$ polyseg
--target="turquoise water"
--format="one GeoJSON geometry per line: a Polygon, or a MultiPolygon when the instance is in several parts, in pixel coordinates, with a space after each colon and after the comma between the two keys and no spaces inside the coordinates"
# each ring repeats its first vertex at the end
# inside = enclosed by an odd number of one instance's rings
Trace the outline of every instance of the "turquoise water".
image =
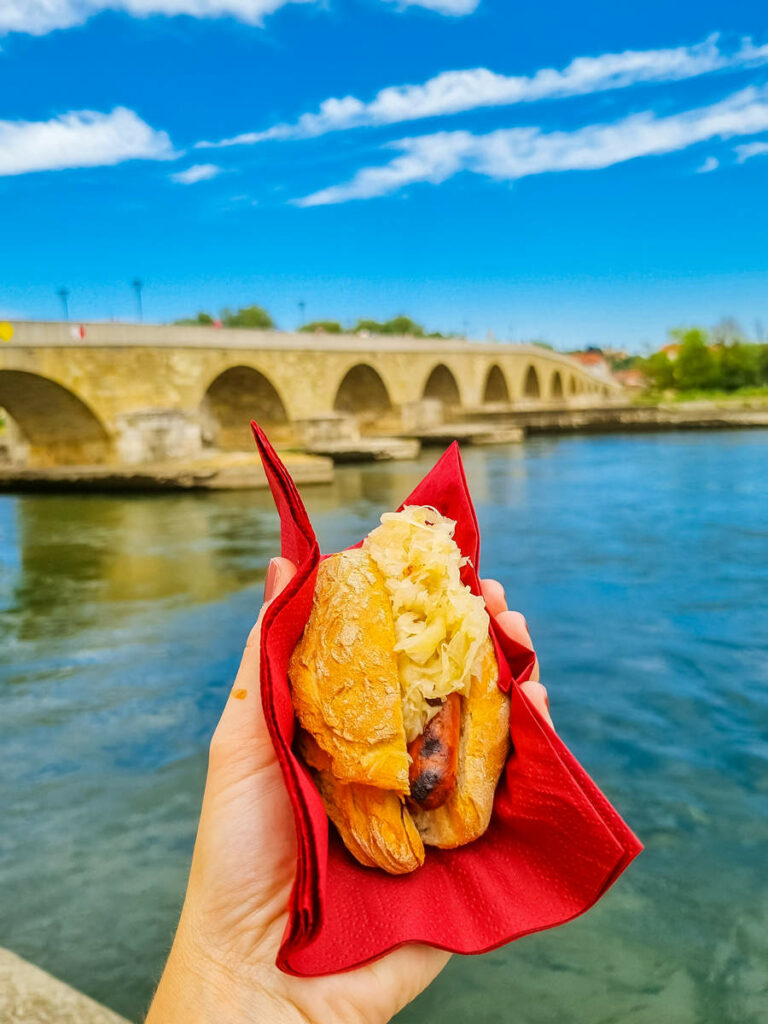
{"type": "MultiPolygon", "coordinates": [[[[512,605],[524,610],[538,647],[555,719],[564,738],[644,840],[647,849],[598,906],[578,921],[480,958],[456,958],[432,987],[399,1017],[400,1022],[515,1022],[519,1024],[757,1024],[768,1019],[768,603],[768,432],[533,440],[520,448],[468,450],[465,461],[483,532],[482,571],[505,581],[512,605]]],[[[266,563],[279,544],[276,517],[267,495],[244,493],[151,497],[0,497],[0,942],[138,1021],[161,968],[181,901],[204,777],[206,745],[234,675],[242,644],[259,607],[266,563]]],[[[324,549],[344,547],[374,525],[379,510],[396,506],[428,467],[430,457],[416,463],[341,469],[334,485],[307,489],[306,499],[324,549]]]]}

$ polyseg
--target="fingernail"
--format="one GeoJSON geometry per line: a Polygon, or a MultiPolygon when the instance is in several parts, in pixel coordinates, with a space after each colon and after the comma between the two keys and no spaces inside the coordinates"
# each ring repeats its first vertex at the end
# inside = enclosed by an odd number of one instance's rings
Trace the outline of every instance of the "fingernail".
{"type": "Polygon", "coordinates": [[[281,564],[276,558],[272,558],[269,563],[265,581],[264,594],[264,601],[270,601],[274,597],[278,589],[281,572],[281,564]]]}

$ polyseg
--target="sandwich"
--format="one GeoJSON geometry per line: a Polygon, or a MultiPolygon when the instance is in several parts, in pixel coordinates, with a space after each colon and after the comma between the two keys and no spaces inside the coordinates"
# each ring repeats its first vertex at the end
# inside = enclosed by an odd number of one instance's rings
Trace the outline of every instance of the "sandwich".
{"type": "Polygon", "coordinates": [[[491,815],[495,790],[509,751],[509,699],[498,687],[498,670],[484,601],[461,582],[461,569],[467,561],[453,538],[455,523],[428,506],[409,506],[396,513],[386,513],[360,546],[325,558],[319,565],[310,617],[288,665],[291,694],[299,726],[297,741],[299,752],[311,770],[327,813],[348,850],[361,864],[399,875],[415,870],[424,863],[425,847],[454,848],[476,840],[487,830],[491,815]]]}

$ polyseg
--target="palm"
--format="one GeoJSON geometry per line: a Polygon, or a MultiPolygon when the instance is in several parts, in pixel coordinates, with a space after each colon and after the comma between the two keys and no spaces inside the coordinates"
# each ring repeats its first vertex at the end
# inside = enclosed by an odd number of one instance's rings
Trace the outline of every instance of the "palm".
{"type": "MultiPolygon", "coordinates": [[[[258,983],[268,969],[271,973],[287,919],[287,904],[296,864],[295,830],[292,810],[268,736],[262,732],[234,758],[231,749],[220,750],[218,735],[212,745],[211,762],[192,872],[195,892],[200,894],[204,904],[198,907],[208,938],[225,962],[236,963],[258,983]]],[[[342,975],[302,979],[280,974],[271,981],[287,1001],[312,1019],[386,1021],[427,986],[449,960],[449,954],[422,945],[396,951],[369,966],[342,975]]]]}
{"type": "MultiPolygon", "coordinates": [[[[449,953],[414,944],[394,952],[365,967],[339,975],[316,978],[293,978],[276,970],[275,960],[287,920],[287,908],[296,865],[296,846],[293,813],[263,715],[260,694],[259,649],[260,621],[251,634],[233,691],[212,740],[208,777],[188,890],[178,934],[195,936],[190,945],[192,961],[210,962],[230,983],[244,1020],[263,1019],[264,998],[270,1003],[270,1021],[335,1021],[352,1024],[384,1022],[422,991],[447,963],[449,953]]],[[[502,587],[496,581],[482,581],[486,606],[504,632],[528,646],[531,640],[521,614],[508,611],[502,587]]],[[[189,969],[180,969],[180,996],[174,988],[172,971],[166,1000],[162,981],[149,1018],[166,1021],[168,1004],[178,1005],[189,982],[189,969]]],[[[538,681],[537,662],[531,680],[520,688],[550,725],[546,691],[538,681]]],[[[271,595],[280,590],[296,569],[286,559],[280,559],[282,579],[271,595]]],[[[192,973],[197,976],[200,966],[193,962],[192,973]]]]}

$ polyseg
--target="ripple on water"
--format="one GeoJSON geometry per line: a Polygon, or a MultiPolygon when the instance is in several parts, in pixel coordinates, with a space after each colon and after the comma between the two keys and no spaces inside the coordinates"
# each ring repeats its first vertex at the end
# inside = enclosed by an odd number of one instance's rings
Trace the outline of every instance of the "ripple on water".
{"type": "MultiPolygon", "coordinates": [[[[593,911],[573,923],[479,958],[455,958],[439,980],[398,1018],[403,1022],[442,1021],[601,1024],[758,1024],[768,1004],[768,892],[764,884],[768,805],[768,477],[765,473],[765,432],[537,440],[520,447],[468,451],[465,461],[483,532],[482,572],[504,580],[511,605],[524,610],[539,651],[558,729],[645,841],[647,850],[593,911]]],[[[234,677],[242,645],[256,615],[267,561],[279,548],[279,531],[269,495],[240,493],[154,497],[0,497],[0,887],[0,936],[9,946],[137,1020],[161,967],[183,893],[202,789],[207,742],[234,677]]],[[[341,469],[333,485],[307,489],[306,500],[325,551],[356,541],[411,490],[431,460],[341,469]]]]}

